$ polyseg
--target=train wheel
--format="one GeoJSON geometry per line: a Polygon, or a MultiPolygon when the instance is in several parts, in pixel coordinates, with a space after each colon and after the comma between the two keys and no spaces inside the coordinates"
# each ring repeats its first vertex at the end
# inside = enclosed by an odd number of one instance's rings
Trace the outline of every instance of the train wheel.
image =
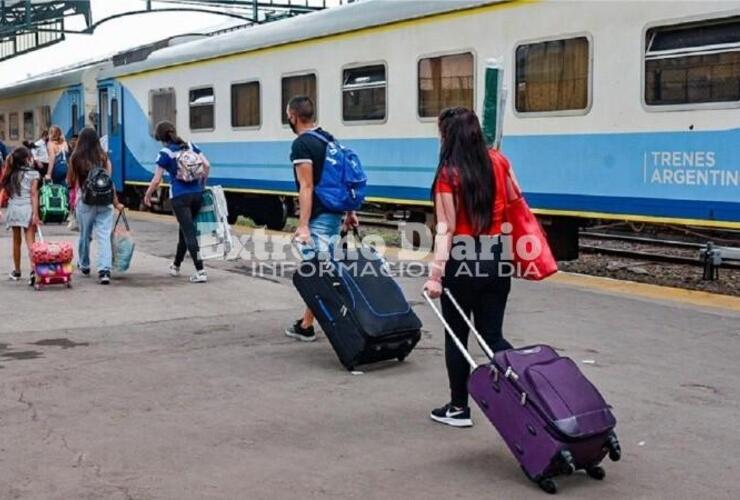
{"type": "Polygon", "coordinates": [[[129,208],[135,210],[142,210],[143,204],[143,198],[139,190],[135,187],[130,186],[126,186],[124,190],[124,204],[129,208]]]}
{"type": "Polygon", "coordinates": [[[281,231],[287,223],[288,209],[284,199],[280,197],[265,197],[260,204],[259,210],[253,215],[253,219],[257,225],[265,225],[268,229],[281,231]]]}

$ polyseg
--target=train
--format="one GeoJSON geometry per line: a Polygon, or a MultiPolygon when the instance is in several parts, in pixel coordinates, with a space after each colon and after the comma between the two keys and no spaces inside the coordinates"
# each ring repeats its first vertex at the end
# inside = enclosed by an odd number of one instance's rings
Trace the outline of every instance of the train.
{"type": "MultiPolygon", "coordinates": [[[[614,220],[740,229],[740,2],[715,1],[569,2],[527,0],[471,1],[365,0],[326,10],[142,52],[136,57],[108,58],[59,71],[0,89],[0,138],[11,146],[38,136],[40,130],[56,123],[70,136],[86,125],[95,126],[106,140],[114,168],[115,185],[129,203],[137,206],[153,172],[159,145],[152,137],[153,123],[171,119],[184,137],[199,145],[212,162],[211,182],[224,186],[232,219],[243,214],[270,228],[281,229],[294,207],[296,192],[289,153],[293,135],[284,116],[289,97],[306,93],[316,100],[318,123],[359,154],[369,177],[367,203],[387,211],[402,210],[413,220],[429,221],[431,184],[438,161],[437,115],[444,107],[460,105],[481,111],[486,93],[485,67],[491,58],[502,62],[507,96],[501,148],[511,161],[531,207],[545,225],[559,256],[577,253],[578,227],[586,220],[614,220]]],[[[167,204],[166,187],[158,199],[167,204]]]]}

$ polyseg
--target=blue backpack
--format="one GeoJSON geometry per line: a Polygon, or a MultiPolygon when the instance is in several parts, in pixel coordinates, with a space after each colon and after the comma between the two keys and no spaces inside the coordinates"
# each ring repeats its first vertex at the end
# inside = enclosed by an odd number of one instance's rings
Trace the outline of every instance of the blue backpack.
{"type": "Polygon", "coordinates": [[[56,157],[54,161],[53,176],[52,182],[55,184],[66,184],[66,179],[68,168],[67,153],[63,151],[56,155],[56,157]]]}
{"type": "Polygon", "coordinates": [[[315,188],[315,193],[323,205],[329,210],[337,212],[342,212],[358,210],[364,202],[367,182],[367,178],[357,154],[353,151],[340,145],[335,141],[331,141],[318,132],[310,131],[308,133],[322,141],[327,145],[323,171],[318,184],[315,188]]]}

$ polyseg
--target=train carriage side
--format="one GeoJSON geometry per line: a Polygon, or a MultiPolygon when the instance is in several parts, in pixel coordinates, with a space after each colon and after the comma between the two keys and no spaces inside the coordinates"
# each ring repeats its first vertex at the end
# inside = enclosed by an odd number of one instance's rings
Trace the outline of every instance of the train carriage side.
{"type": "Polygon", "coordinates": [[[202,147],[214,164],[212,181],[226,186],[233,209],[279,228],[284,221],[287,200],[296,192],[288,156],[293,135],[284,121],[284,103],[290,94],[307,93],[316,97],[319,122],[361,155],[370,179],[369,201],[427,211],[437,155],[436,115],[442,107],[461,103],[481,110],[485,89],[484,71],[486,58],[504,57],[510,96],[506,111],[503,151],[510,157],[532,206],[541,214],[560,221],[596,218],[677,222],[722,227],[740,227],[739,171],[740,167],[740,98],[732,89],[740,81],[737,45],[733,45],[732,30],[740,13],[725,2],[680,2],[667,12],[661,2],[647,2],[638,9],[626,9],[620,1],[592,3],[512,2],[438,15],[206,60],[119,76],[125,139],[126,185],[138,189],[150,180],[159,146],[151,139],[151,124],[161,119],[174,120],[182,134],[202,147]],[[717,32],[722,42],[707,55],[705,45],[683,42],[673,34],[696,27],[703,33],[717,32]],[[654,41],[673,37],[674,48],[665,53],[654,41]],[[709,75],[697,84],[696,71],[709,75]],[[555,15],[561,20],[555,28],[550,21],[555,15]]]}
{"type": "Polygon", "coordinates": [[[551,31],[546,10],[555,6],[542,5],[542,15],[533,16],[529,25],[537,34],[528,40],[518,36],[511,50],[510,80],[513,95],[508,110],[504,148],[516,166],[531,203],[542,214],[701,225],[717,227],[740,227],[740,36],[740,8],[726,2],[678,2],[667,11],[663,2],[646,2],[638,9],[626,9],[616,1],[581,6],[583,14],[564,17],[560,9],[558,32],[551,31]],[[560,60],[555,69],[575,79],[552,85],[555,72],[545,67],[560,60]]]}
{"type": "Polygon", "coordinates": [[[48,130],[51,125],[57,125],[61,127],[63,132],[69,137],[78,132],[84,125],[84,91],[82,85],[78,83],[55,89],[53,85],[47,85],[36,90],[21,87],[7,89],[0,93],[0,139],[11,148],[18,147],[25,141],[36,141],[43,130],[48,130]]]}

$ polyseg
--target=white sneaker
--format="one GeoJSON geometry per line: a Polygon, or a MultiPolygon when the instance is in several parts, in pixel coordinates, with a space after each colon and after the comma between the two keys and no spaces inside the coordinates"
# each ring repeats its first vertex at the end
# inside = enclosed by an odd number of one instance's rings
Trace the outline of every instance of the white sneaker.
{"type": "Polygon", "coordinates": [[[169,272],[170,276],[175,277],[179,277],[181,273],[180,272],[180,267],[173,264],[170,264],[169,268],[169,272]]]}
{"type": "Polygon", "coordinates": [[[189,281],[192,283],[205,283],[208,281],[207,274],[205,270],[200,270],[202,271],[197,271],[190,276],[189,281]]]}

